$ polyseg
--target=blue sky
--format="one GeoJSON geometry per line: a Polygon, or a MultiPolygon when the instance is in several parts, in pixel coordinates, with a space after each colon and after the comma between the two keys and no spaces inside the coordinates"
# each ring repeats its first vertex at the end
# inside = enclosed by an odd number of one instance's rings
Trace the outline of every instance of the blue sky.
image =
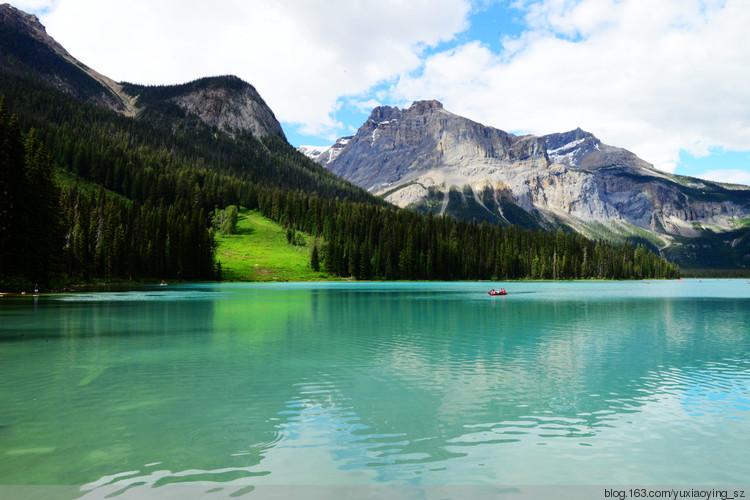
{"type": "Polygon", "coordinates": [[[275,113],[293,145],[325,145],[358,129],[375,105],[408,106],[415,100],[438,99],[452,112],[513,133],[547,134],[582,127],[608,144],[627,148],[664,171],[750,185],[750,48],[745,33],[750,21],[750,3],[745,0],[396,0],[377,2],[358,0],[216,0],[209,4],[192,0],[18,0],[12,5],[38,14],[48,32],[76,58],[114,80],[148,84],[175,84],[210,75],[235,74],[254,85],[275,113]]]}

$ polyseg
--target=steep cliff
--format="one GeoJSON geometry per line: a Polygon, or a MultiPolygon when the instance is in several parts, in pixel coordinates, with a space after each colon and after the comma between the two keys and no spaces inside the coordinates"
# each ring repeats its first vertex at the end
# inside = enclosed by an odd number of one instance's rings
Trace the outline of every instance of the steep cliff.
{"type": "Polygon", "coordinates": [[[286,139],[280,124],[272,111],[252,85],[234,76],[221,76],[204,78],[181,85],[161,86],[145,86],[125,84],[125,88],[131,94],[136,96],[140,114],[149,118],[162,118],[175,119],[169,108],[175,106],[188,115],[196,118],[206,125],[217,128],[227,134],[232,136],[239,132],[251,132],[258,140],[268,136],[276,136],[286,139]]]}
{"type": "Polygon", "coordinates": [[[398,185],[407,183],[430,171],[455,169],[477,161],[509,166],[516,163],[547,164],[543,139],[536,137],[517,137],[500,130],[485,126],[446,111],[438,101],[418,101],[406,110],[386,106],[375,108],[368,119],[346,145],[336,158],[327,163],[328,168],[338,175],[376,193],[381,193],[398,185]]]}

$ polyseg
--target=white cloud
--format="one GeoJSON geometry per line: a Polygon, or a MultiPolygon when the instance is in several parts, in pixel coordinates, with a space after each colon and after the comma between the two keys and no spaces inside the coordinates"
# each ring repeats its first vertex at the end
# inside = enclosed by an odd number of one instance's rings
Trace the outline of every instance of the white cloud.
{"type": "Polygon", "coordinates": [[[673,171],[682,149],[696,156],[709,153],[709,148],[746,151],[750,145],[750,44],[745,33],[750,22],[750,4],[744,0],[547,0],[524,3],[529,30],[516,40],[505,41],[505,53],[496,54],[477,41],[427,57],[419,74],[402,77],[392,90],[394,100],[405,102],[428,97],[442,99],[447,109],[499,128],[543,134],[580,127],[592,131],[606,143],[627,148],[663,169],[673,171]]]}
{"type": "Polygon", "coordinates": [[[321,2],[306,0],[217,0],[209,3],[195,0],[132,0],[125,2],[110,0],[56,0],[53,10],[41,17],[49,33],[75,57],[98,71],[119,81],[150,84],[173,84],[211,75],[236,74],[256,87],[281,121],[303,124],[307,132],[323,133],[341,125],[332,116],[342,95],[360,95],[379,82],[417,67],[424,48],[449,39],[466,28],[466,20],[470,10],[469,0],[427,0],[367,2],[347,0],[328,0],[321,2]]]}
{"type": "Polygon", "coordinates": [[[738,169],[727,169],[725,170],[710,170],[694,176],[703,179],[718,182],[736,184],[750,185],[750,172],[738,169]]]}

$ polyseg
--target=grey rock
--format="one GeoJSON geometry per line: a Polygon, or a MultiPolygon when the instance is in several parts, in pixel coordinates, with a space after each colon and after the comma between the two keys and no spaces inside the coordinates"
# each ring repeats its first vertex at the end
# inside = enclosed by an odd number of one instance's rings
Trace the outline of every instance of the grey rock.
{"type": "Polygon", "coordinates": [[[485,126],[449,112],[438,101],[417,101],[404,111],[396,107],[383,106],[374,109],[371,115],[335,159],[324,164],[338,175],[373,192],[383,191],[404,179],[412,179],[422,173],[447,167],[454,167],[477,159],[496,160],[501,163],[524,161],[547,163],[543,139],[536,137],[517,137],[500,130],[485,126]]]}
{"type": "Polygon", "coordinates": [[[263,138],[267,136],[276,136],[286,139],[283,130],[274,114],[253,86],[242,81],[235,77],[222,77],[213,79],[209,78],[203,80],[207,83],[173,97],[172,101],[185,110],[199,117],[201,121],[208,125],[219,129],[232,136],[238,131],[249,131],[257,138],[263,138]],[[228,78],[236,81],[231,85],[224,85],[220,83],[228,78]]]}

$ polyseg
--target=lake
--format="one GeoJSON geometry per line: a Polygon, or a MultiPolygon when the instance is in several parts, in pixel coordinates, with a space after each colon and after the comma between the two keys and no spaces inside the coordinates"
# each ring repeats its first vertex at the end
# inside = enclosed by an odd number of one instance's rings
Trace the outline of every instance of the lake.
{"type": "Polygon", "coordinates": [[[211,498],[252,497],[266,487],[346,487],[401,486],[412,495],[410,487],[534,485],[738,485],[750,483],[750,454],[742,443],[750,432],[750,284],[745,279],[632,282],[194,284],[94,289],[80,293],[1,298],[0,308],[0,485],[18,485],[23,494],[32,485],[71,486],[64,491],[72,498],[158,498],[175,486],[190,486],[190,496],[211,498]],[[484,293],[492,287],[508,289],[508,296],[491,297],[484,293]]]}

